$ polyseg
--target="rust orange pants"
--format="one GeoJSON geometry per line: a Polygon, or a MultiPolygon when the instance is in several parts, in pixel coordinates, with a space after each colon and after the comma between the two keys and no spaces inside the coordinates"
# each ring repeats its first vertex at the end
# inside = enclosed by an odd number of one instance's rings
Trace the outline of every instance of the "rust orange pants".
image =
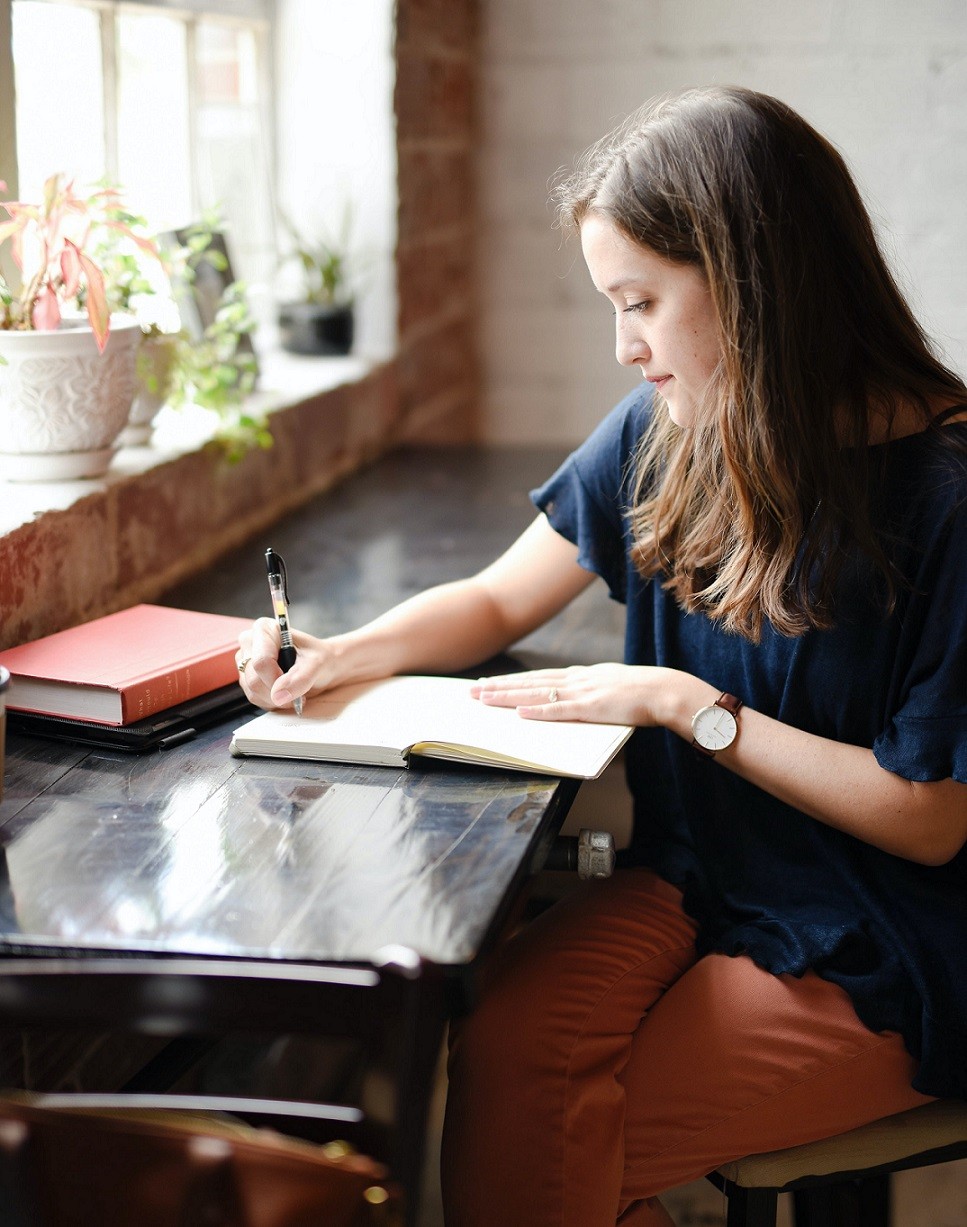
{"type": "Polygon", "coordinates": [[[678,891],[646,870],[629,870],[585,887],[522,930],[498,955],[495,976],[477,1009],[453,1028],[441,1174],[447,1227],[630,1227],[663,1227],[672,1222],[657,1198],[661,1192],[700,1177],[728,1160],[820,1139],[928,1101],[909,1086],[917,1066],[895,1033],[873,1034],[860,1023],[845,992],[810,972],[801,978],[765,973],[745,957],[695,956],[695,925],[682,910],[678,891]]]}

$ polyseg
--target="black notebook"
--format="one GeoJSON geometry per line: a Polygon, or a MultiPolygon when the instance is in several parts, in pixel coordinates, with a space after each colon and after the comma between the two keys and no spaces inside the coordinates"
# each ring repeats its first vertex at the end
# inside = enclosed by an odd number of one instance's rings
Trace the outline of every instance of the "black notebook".
{"type": "Polygon", "coordinates": [[[189,740],[201,729],[228,718],[257,711],[248,701],[238,683],[233,683],[161,711],[144,719],[125,725],[110,724],[7,709],[7,725],[9,732],[44,737],[81,744],[100,746],[136,752],[158,749],[165,750],[189,740]]]}

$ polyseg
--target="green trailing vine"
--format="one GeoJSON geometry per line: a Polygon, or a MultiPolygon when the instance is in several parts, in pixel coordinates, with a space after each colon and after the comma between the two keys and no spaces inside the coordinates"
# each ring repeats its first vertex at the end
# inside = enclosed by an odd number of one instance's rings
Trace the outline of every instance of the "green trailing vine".
{"type": "Polygon", "coordinates": [[[256,356],[241,343],[254,329],[254,320],[246,303],[244,282],[234,281],[225,288],[213,321],[205,330],[201,339],[194,339],[181,332],[176,339],[176,353],[171,370],[166,402],[176,408],[195,405],[213,412],[219,417],[218,440],[226,446],[230,459],[237,460],[252,447],[266,448],[272,446],[272,437],[264,414],[254,414],[246,403],[255,386],[257,371],[256,356]]]}
{"type": "MultiPolygon", "coordinates": [[[[228,459],[235,462],[253,447],[268,448],[273,442],[265,414],[253,412],[248,402],[257,380],[257,362],[250,340],[256,324],[246,301],[246,283],[236,279],[223,288],[213,319],[200,337],[191,335],[183,326],[172,334],[154,322],[146,323],[144,307],[159,290],[145,275],[136,253],[117,245],[105,260],[114,309],[132,311],[141,316],[144,335],[171,346],[167,361],[156,363],[144,346],[138,356],[138,374],[145,387],[177,411],[194,406],[210,412],[218,419],[214,440],[225,448],[228,459]]],[[[165,254],[169,291],[175,298],[190,291],[202,261],[221,274],[228,268],[224,254],[212,243],[222,224],[217,213],[209,213],[185,233],[183,246],[165,254]]]]}

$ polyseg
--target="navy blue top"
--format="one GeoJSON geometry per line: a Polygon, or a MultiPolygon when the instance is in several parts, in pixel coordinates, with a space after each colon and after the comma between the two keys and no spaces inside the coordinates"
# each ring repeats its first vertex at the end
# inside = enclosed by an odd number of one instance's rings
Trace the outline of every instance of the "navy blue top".
{"type": "MultiPolygon", "coordinates": [[[[967,458],[926,433],[889,442],[876,522],[893,559],[908,581],[891,616],[875,605],[873,586],[857,567],[846,575],[837,598],[838,624],[834,629],[785,638],[767,626],[758,645],[722,629],[702,614],[686,614],[660,583],[641,579],[630,559],[631,534],[627,514],[633,491],[633,456],[650,408],[650,388],[644,386],[626,398],[532,498],[558,532],[579,547],[579,564],[603,577],[613,598],[627,605],[625,661],[684,669],[779,721],[837,741],[872,748],[881,767],[915,782],[952,777],[967,784],[967,458]]],[[[922,1065],[913,1086],[925,1094],[967,1097],[967,849],[941,867],[926,867],[887,853],[805,815],[691,749],[684,740],[661,728],[637,730],[628,744],[627,767],[635,808],[634,835],[624,863],[647,865],[683,889],[686,910],[699,922],[701,952],[745,953],[770,972],[800,975],[808,968],[846,988],[863,1022],[873,1030],[897,1029],[922,1065]]],[[[950,424],[942,430],[963,432],[967,445],[967,424],[950,424]]]]}

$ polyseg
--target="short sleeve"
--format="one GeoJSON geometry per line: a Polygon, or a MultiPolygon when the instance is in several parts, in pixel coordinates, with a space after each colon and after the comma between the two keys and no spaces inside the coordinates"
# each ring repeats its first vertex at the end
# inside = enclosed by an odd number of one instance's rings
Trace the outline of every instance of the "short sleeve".
{"type": "Polygon", "coordinates": [[[873,747],[877,760],[883,768],[916,782],[952,778],[967,783],[967,496],[944,519],[940,528],[918,544],[918,563],[904,603],[903,623],[894,681],[894,709],[888,723],[873,747]]]}
{"type": "Polygon", "coordinates": [[[638,388],[615,407],[581,446],[574,451],[546,483],[529,495],[536,507],[544,513],[555,530],[578,547],[578,561],[581,566],[603,578],[613,598],[622,602],[626,601],[628,544],[626,538],[626,512],[630,502],[633,463],[638,444],[651,412],[652,392],[650,385],[638,388]]]}

